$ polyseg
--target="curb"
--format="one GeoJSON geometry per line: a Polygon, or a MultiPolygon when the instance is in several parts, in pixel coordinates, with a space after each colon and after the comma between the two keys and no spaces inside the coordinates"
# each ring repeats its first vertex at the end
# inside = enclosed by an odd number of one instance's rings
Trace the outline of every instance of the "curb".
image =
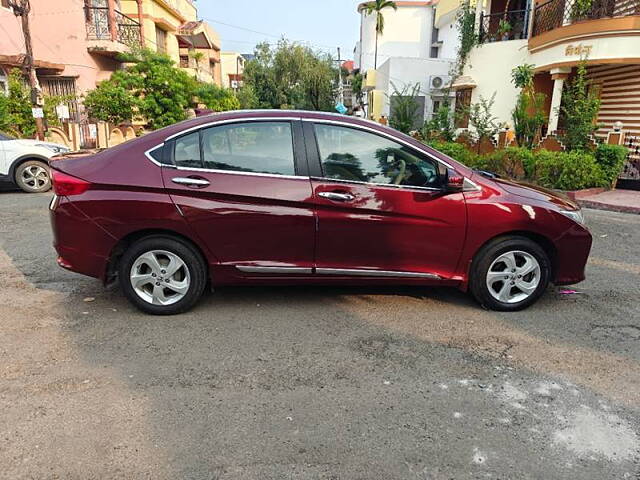
{"type": "Polygon", "coordinates": [[[640,215],[640,207],[631,206],[625,205],[617,205],[611,204],[595,201],[582,199],[578,199],[577,202],[581,207],[585,208],[589,208],[607,211],[611,211],[615,212],[636,214],[640,215]]]}

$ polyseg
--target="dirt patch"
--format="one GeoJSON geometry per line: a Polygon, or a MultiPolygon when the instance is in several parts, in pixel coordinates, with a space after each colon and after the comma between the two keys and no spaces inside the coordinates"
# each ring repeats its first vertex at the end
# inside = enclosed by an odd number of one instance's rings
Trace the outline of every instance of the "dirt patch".
{"type": "Polygon", "coordinates": [[[379,302],[375,311],[371,311],[369,299],[361,297],[342,297],[341,306],[365,322],[371,322],[390,329],[412,335],[420,339],[462,349],[478,355],[494,358],[503,358],[514,364],[548,374],[563,376],[571,381],[588,387],[612,399],[631,405],[640,404],[640,365],[629,358],[575,345],[551,341],[535,336],[508,323],[492,312],[469,308],[452,302],[445,305],[441,300],[429,299],[423,300],[405,297],[390,296],[379,302]],[[416,315],[416,311],[426,311],[436,310],[440,312],[437,316],[416,315]]]}

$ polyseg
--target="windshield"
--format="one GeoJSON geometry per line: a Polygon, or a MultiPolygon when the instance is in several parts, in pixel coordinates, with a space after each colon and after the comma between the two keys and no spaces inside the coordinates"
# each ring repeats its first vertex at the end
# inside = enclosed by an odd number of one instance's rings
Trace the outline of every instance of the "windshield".
{"type": "Polygon", "coordinates": [[[0,141],[12,140],[15,138],[7,134],[0,132],[0,141]]]}

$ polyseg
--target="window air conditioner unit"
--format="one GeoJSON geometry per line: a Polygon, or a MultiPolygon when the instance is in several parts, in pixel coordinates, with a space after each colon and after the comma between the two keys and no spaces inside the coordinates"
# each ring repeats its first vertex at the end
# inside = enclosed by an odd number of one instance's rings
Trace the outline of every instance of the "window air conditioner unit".
{"type": "Polygon", "coordinates": [[[435,90],[439,90],[445,88],[450,81],[450,77],[445,75],[431,75],[429,83],[430,89],[435,90]]]}

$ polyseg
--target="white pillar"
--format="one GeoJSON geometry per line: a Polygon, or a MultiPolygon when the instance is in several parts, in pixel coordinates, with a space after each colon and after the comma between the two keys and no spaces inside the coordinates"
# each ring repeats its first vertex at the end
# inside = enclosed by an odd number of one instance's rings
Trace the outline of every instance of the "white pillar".
{"type": "Polygon", "coordinates": [[[480,27],[481,17],[483,13],[483,6],[484,0],[476,0],[475,9],[475,30],[476,34],[480,34],[480,27]]]}
{"type": "Polygon", "coordinates": [[[564,82],[568,76],[571,68],[562,67],[553,69],[550,72],[554,81],[550,112],[547,133],[547,135],[551,135],[557,130],[564,82]]]}

